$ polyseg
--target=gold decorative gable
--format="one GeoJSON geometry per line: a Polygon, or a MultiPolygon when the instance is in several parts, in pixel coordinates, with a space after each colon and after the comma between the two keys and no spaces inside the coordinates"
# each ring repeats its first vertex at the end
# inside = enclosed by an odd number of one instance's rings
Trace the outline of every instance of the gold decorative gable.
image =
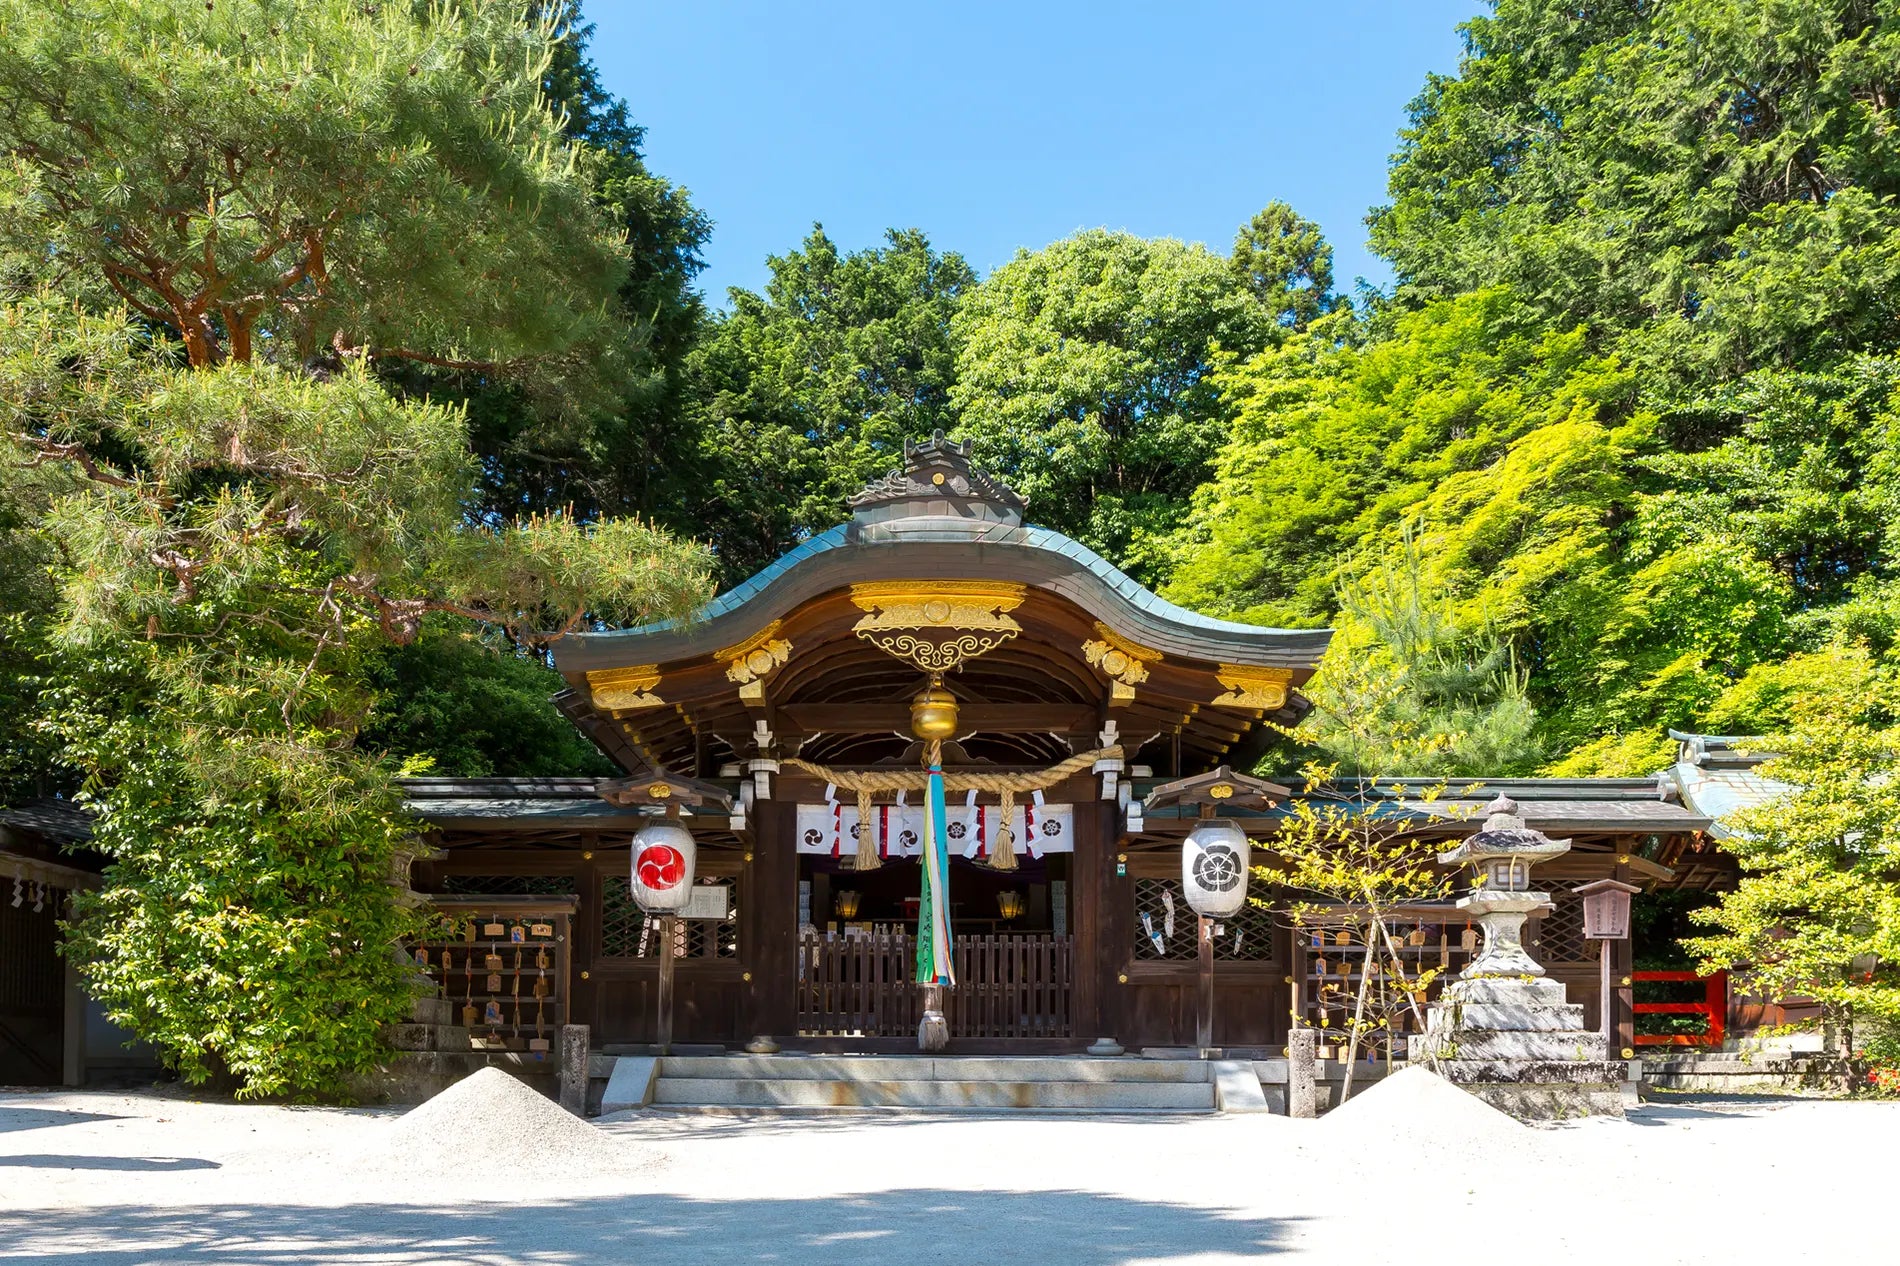
{"type": "Polygon", "coordinates": [[[657,665],[644,665],[634,667],[589,671],[586,676],[594,706],[610,713],[662,706],[665,701],[654,691],[662,678],[657,665]]]}
{"type": "Polygon", "coordinates": [[[1249,709],[1262,712],[1275,711],[1285,706],[1292,680],[1292,670],[1286,668],[1242,666],[1221,664],[1216,673],[1217,681],[1228,690],[1211,701],[1213,706],[1249,709]]]}
{"type": "Polygon", "coordinates": [[[942,674],[1020,634],[1022,628],[1008,613],[1024,601],[1024,584],[980,581],[894,581],[852,585],[851,601],[867,613],[852,627],[856,634],[894,657],[911,662],[927,672],[942,674]]]}

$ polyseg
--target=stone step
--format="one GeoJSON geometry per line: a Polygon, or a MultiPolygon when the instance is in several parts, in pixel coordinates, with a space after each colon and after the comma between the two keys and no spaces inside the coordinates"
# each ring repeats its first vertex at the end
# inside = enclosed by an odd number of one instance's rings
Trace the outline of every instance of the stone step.
{"type": "Polygon", "coordinates": [[[1050,1082],[1108,1084],[1205,1083],[1212,1079],[1207,1062],[1196,1060],[1086,1059],[1063,1057],[968,1057],[781,1055],[732,1055],[703,1057],[679,1056],[661,1058],[658,1071],[660,1078],[827,1081],[832,1080],[898,1082],[921,1081],[1002,1082],[1050,1082]]]}
{"type": "Polygon", "coordinates": [[[785,1108],[818,1109],[901,1108],[932,1110],[1049,1110],[1214,1112],[1214,1083],[1021,1081],[871,1080],[691,1078],[662,1075],[654,1086],[653,1106],[680,1108],[785,1108]]]}

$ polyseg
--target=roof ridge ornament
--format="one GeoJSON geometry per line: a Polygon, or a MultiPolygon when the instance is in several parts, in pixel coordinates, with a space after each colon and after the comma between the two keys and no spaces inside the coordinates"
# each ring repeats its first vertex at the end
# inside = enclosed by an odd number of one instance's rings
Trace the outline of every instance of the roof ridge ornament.
{"type": "Polygon", "coordinates": [[[948,515],[965,518],[985,518],[1019,526],[1028,500],[990,473],[975,469],[971,463],[972,442],[950,440],[938,429],[929,440],[916,443],[904,441],[903,465],[874,480],[848,500],[857,519],[870,520],[948,515]]]}

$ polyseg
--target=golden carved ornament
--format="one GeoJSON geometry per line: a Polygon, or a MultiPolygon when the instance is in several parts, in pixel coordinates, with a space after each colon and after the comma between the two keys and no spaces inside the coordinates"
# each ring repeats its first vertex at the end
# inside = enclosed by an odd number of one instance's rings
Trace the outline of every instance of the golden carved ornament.
{"type": "Polygon", "coordinates": [[[1164,659],[1162,653],[1124,638],[1098,621],[1094,626],[1097,638],[1082,642],[1081,650],[1087,662],[1101,671],[1111,679],[1111,705],[1130,703],[1135,697],[1135,687],[1149,678],[1147,665],[1164,659]]]}
{"type": "Polygon", "coordinates": [[[649,797],[657,800],[670,798],[673,794],[673,789],[671,785],[663,782],[656,782],[648,786],[647,791],[649,797]]]}
{"type": "Polygon", "coordinates": [[[1234,788],[1231,784],[1223,783],[1216,783],[1209,787],[1208,792],[1211,798],[1218,800],[1230,799],[1234,794],[1234,788]]]}
{"type": "Polygon", "coordinates": [[[867,613],[852,627],[855,633],[887,653],[932,673],[942,673],[992,649],[1021,632],[1021,626],[1006,613],[1022,603],[1026,587],[1013,583],[974,581],[896,581],[852,585],[851,601],[867,613]]]}
{"type": "Polygon", "coordinates": [[[1216,673],[1217,679],[1228,691],[1211,701],[1213,706],[1250,709],[1262,712],[1278,710],[1286,705],[1292,679],[1292,670],[1286,668],[1243,666],[1221,664],[1216,673]]]}
{"type": "Polygon", "coordinates": [[[775,620],[745,641],[716,652],[714,657],[727,663],[726,678],[740,686],[739,693],[741,700],[752,706],[764,706],[764,679],[787,662],[793,649],[791,641],[776,636],[783,622],[775,620]]]}
{"type": "Polygon", "coordinates": [[[594,706],[609,712],[629,711],[662,706],[665,701],[654,691],[662,677],[656,664],[633,667],[590,671],[585,675],[594,706]]]}

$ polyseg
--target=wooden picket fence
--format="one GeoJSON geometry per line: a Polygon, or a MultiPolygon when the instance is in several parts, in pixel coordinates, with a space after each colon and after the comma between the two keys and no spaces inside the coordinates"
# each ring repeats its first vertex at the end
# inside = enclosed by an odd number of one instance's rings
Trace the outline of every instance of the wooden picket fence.
{"type": "MultiPolygon", "coordinates": [[[[1071,937],[1046,934],[959,936],[952,947],[957,986],[946,994],[945,1016],[952,1038],[1065,1038],[1071,1036],[1071,1002],[1073,987],[1073,946],[1071,937]]],[[[915,940],[909,933],[859,936],[807,935],[799,943],[797,995],[799,1033],[810,1036],[914,1037],[921,1014],[921,990],[913,983],[915,940]]]]}

